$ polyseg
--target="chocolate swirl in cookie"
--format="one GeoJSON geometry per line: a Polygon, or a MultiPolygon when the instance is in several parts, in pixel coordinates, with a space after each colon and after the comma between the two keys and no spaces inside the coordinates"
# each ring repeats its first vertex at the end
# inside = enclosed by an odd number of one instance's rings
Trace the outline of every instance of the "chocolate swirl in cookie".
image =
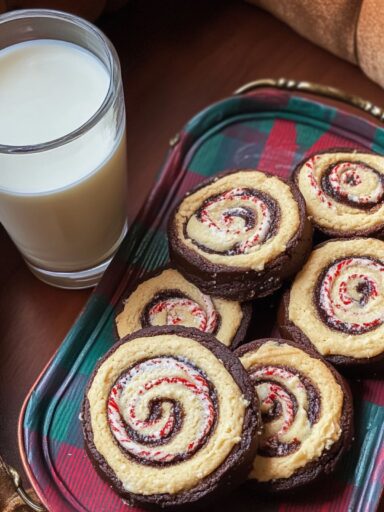
{"type": "Polygon", "coordinates": [[[305,199],[308,211],[317,227],[330,236],[339,236],[347,237],[357,235],[372,235],[382,237],[384,228],[384,158],[378,155],[354,151],[347,149],[336,149],[326,152],[314,154],[299,165],[294,172],[294,179],[305,199]]]}
{"type": "Polygon", "coordinates": [[[259,399],[264,427],[260,438],[258,452],[249,477],[254,486],[261,487],[274,491],[290,489],[312,481],[322,474],[333,470],[342,454],[350,445],[352,433],[352,406],[349,393],[342,379],[315,351],[282,339],[265,339],[252,342],[239,348],[236,352],[254,384],[254,390],[259,399]]]}
{"type": "Polygon", "coordinates": [[[178,325],[196,328],[203,332],[215,335],[217,339],[232,349],[244,340],[249,324],[251,316],[251,305],[211,297],[201,292],[195,285],[188,281],[178,272],[172,268],[162,268],[146,276],[123,301],[122,305],[116,318],[116,324],[118,333],[121,338],[139,329],[152,326],[171,325],[178,325]]]}
{"type": "Polygon", "coordinates": [[[228,172],[207,180],[186,195],[171,214],[168,231],[171,259],[179,271],[205,293],[214,296],[244,301],[269,295],[281,286],[284,280],[294,274],[307,256],[311,243],[312,229],[307,219],[303,200],[295,185],[261,171],[248,169],[228,172]]]}
{"type": "Polygon", "coordinates": [[[266,193],[251,188],[237,187],[208,198],[203,203],[190,218],[185,227],[185,236],[190,239],[197,246],[205,252],[212,254],[235,255],[253,252],[277,232],[280,215],[280,209],[276,201],[266,193]]]}
{"type": "Polygon", "coordinates": [[[384,318],[383,300],[384,296],[384,266],[383,262],[367,257],[351,257],[347,257],[337,260],[323,271],[316,286],[314,299],[318,308],[319,314],[325,323],[331,328],[348,334],[355,335],[368,332],[382,325],[384,318]]]}
{"type": "Polygon", "coordinates": [[[167,507],[207,501],[217,494],[227,492],[246,478],[257,450],[257,432],[260,428],[258,400],[253,393],[251,381],[237,358],[211,335],[197,330],[176,326],[144,328],[117,343],[99,362],[90,379],[83,405],[83,426],[86,448],[91,460],[101,475],[124,498],[133,504],[156,505],[167,507]]]}
{"type": "Polygon", "coordinates": [[[317,192],[321,189],[324,194],[334,198],[337,202],[346,204],[354,208],[367,209],[375,207],[383,202],[384,192],[384,176],[375,169],[368,165],[362,162],[340,161],[329,166],[324,173],[321,180],[321,187],[318,186],[314,176],[314,168],[315,162],[313,158],[306,163],[308,173],[311,173],[311,180],[317,192]]]}
{"type": "Polygon", "coordinates": [[[276,365],[256,365],[247,369],[260,401],[264,430],[259,445],[259,454],[270,457],[276,457],[285,456],[299,449],[302,443],[294,432],[290,436],[290,430],[295,424],[298,414],[306,414],[309,426],[313,426],[318,420],[321,404],[321,399],[317,389],[309,378],[303,375],[294,368],[276,365]],[[305,411],[302,404],[306,404],[305,411]]]}
{"type": "Polygon", "coordinates": [[[384,242],[375,239],[355,238],[348,240],[332,240],[315,248],[307,263],[296,277],[290,290],[285,295],[280,309],[279,320],[280,332],[286,337],[314,345],[318,351],[333,363],[347,369],[359,371],[373,369],[384,360],[384,242]]]}
{"type": "Polygon", "coordinates": [[[157,466],[164,466],[188,459],[206,443],[216,423],[218,411],[216,391],[204,373],[190,362],[170,354],[138,362],[120,376],[110,391],[107,404],[109,425],[113,436],[120,447],[139,463],[157,466]],[[173,440],[182,430],[184,425],[190,425],[191,430],[188,436],[174,446],[173,440]]]}

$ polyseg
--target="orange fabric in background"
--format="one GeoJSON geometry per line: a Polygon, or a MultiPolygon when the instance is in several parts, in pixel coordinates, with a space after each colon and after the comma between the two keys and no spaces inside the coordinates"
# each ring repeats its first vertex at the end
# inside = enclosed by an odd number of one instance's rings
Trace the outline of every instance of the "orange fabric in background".
{"type": "Polygon", "coordinates": [[[370,78],[384,87],[384,53],[383,36],[384,14],[384,0],[363,0],[357,25],[356,34],[356,51],[358,63],[363,70],[370,78]]]}
{"type": "Polygon", "coordinates": [[[248,0],[248,2],[256,5],[270,12],[290,26],[301,35],[338,56],[359,65],[366,75],[384,87],[384,47],[381,34],[384,21],[384,0],[248,0]]]}

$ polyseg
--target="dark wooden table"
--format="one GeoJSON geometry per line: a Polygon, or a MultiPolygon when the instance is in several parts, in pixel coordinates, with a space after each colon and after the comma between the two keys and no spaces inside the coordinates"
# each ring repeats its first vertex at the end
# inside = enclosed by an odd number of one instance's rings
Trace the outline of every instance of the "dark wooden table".
{"type": "MultiPolygon", "coordinates": [[[[370,81],[357,67],[345,62],[308,42],[268,14],[240,1],[220,0],[132,0],[125,8],[113,15],[106,16],[98,23],[115,45],[121,60],[126,99],[129,166],[129,188],[128,209],[129,219],[133,218],[152,185],[156,173],[164,159],[169,139],[188,119],[205,106],[230,94],[243,83],[262,77],[286,77],[312,81],[335,86],[366,98],[379,105],[384,105],[384,91],[370,81]]],[[[37,280],[29,271],[4,230],[0,226],[0,452],[7,461],[23,473],[17,447],[17,420],[24,397],[42,369],[58,347],[90,295],[91,290],[67,291],[53,288],[37,280]]]]}

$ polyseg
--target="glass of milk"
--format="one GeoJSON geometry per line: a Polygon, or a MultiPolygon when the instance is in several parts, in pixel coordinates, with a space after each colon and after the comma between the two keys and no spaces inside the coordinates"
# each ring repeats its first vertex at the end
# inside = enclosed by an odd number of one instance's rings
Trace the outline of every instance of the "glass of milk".
{"type": "Polygon", "coordinates": [[[97,283],[126,233],[126,149],[124,100],[119,62],[115,49],[103,33],[90,23],[64,12],[45,10],[19,10],[0,16],[0,220],[35,275],[49,284],[67,288],[84,288],[97,283]]]}

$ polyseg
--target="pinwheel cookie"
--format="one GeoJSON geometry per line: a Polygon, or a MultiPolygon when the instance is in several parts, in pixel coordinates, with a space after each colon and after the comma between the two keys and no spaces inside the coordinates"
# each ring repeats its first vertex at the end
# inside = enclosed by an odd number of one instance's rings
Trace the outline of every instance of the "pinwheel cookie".
{"type": "Polygon", "coordinates": [[[255,392],[259,398],[263,422],[263,430],[258,449],[249,478],[251,485],[259,490],[278,491],[287,491],[312,482],[334,470],[343,454],[351,444],[353,429],[353,417],[352,402],[349,389],[341,377],[315,350],[301,346],[293,342],[280,339],[262,339],[242,346],[235,351],[254,384],[255,392]]]}
{"type": "Polygon", "coordinates": [[[297,275],[290,291],[285,294],[279,313],[279,325],[282,335],[289,338],[311,344],[332,363],[351,370],[374,370],[383,366],[384,357],[384,242],[376,239],[364,238],[357,238],[348,240],[332,240],[315,248],[301,272],[297,275]]]}
{"type": "Polygon", "coordinates": [[[122,497],[135,504],[171,507],[205,502],[218,494],[228,491],[246,478],[257,449],[257,432],[260,428],[258,401],[254,394],[250,379],[236,356],[212,336],[197,330],[176,326],[143,329],[117,343],[98,364],[89,382],[83,408],[83,427],[87,452],[99,473],[122,497]]]}
{"type": "Polygon", "coordinates": [[[193,327],[213,335],[225,345],[232,349],[238,345],[244,340],[251,318],[251,303],[240,303],[223,299],[213,298],[203,293],[193,284],[189,282],[176,270],[172,268],[162,268],[153,273],[148,275],[136,287],[124,301],[123,307],[116,318],[117,329],[120,339],[144,327],[166,325],[182,325],[186,327],[193,327]]]}
{"type": "Polygon", "coordinates": [[[278,177],[256,170],[247,169],[228,172],[205,181],[183,198],[171,215],[168,230],[171,258],[179,271],[206,294],[242,301],[269,295],[281,286],[283,281],[294,274],[301,266],[310,249],[312,229],[307,218],[303,198],[294,184],[288,184],[278,177]]]}
{"type": "Polygon", "coordinates": [[[308,212],[317,228],[332,237],[374,236],[380,238],[384,236],[384,157],[376,154],[361,152],[343,148],[315,154],[299,164],[294,173],[294,180],[304,197],[308,212]]]}

